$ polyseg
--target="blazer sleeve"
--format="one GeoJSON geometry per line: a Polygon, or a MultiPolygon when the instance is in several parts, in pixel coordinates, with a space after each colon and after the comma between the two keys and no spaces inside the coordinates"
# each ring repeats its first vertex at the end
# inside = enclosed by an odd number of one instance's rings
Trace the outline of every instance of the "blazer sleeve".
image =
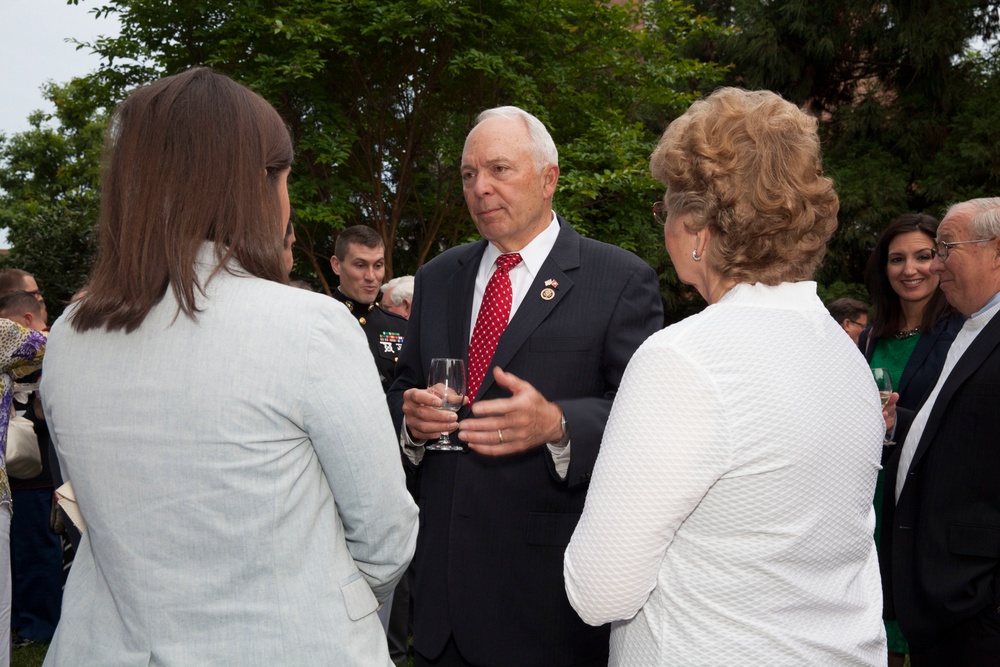
{"type": "MultiPolygon", "coordinates": [[[[605,390],[602,396],[584,397],[564,400],[554,399],[563,411],[569,432],[571,445],[571,456],[566,481],[570,487],[587,483],[591,476],[597,457],[610,411],[626,368],[634,353],[645,340],[663,327],[663,310],[656,273],[649,265],[636,258],[631,274],[624,282],[614,307],[603,343],[602,353],[605,390]]],[[[560,480],[551,456],[545,456],[553,478],[560,480]]]]}
{"type": "Polygon", "coordinates": [[[372,356],[363,333],[346,311],[327,312],[329,316],[321,316],[312,330],[308,354],[308,378],[302,394],[305,428],[312,442],[333,495],[344,529],[346,546],[361,573],[379,600],[387,598],[410,562],[415,548],[417,528],[417,509],[406,488],[392,424],[372,356]]]}

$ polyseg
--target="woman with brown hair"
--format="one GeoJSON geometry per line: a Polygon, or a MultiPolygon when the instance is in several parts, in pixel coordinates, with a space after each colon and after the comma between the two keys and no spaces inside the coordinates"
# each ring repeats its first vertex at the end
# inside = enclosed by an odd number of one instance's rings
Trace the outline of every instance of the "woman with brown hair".
{"type": "Polygon", "coordinates": [[[287,180],[293,155],[289,132],[275,110],[251,90],[214,71],[198,67],[133,91],[112,117],[106,138],[100,217],[100,254],[83,297],[53,326],[41,392],[64,477],[71,479],[86,527],[65,591],[61,620],[45,665],[332,664],[390,664],[384,634],[375,613],[407,566],[415,543],[416,509],[405,488],[395,436],[364,336],[346,309],[329,298],[287,286],[281,247],[289,215],[287,180]]]}
{"type": "MultiPolygon", "coordinates": [[[[865,280],[875,308],[872,326],[861,334],[859,346],[872,368],[887,368],[894,388],[899,395],[897,406],[915,411],[936,382],[947,356],[948,350],[966,319],[952,310],[939,286],[939,276],[930,272],[939,220],[925,214],[910,213],[895,218],[880,234],[866,267],[865,280]]],[[[885,620],[890,667],[901,667],[909,650],[906,640],[895,620],[885,620]]],[[[880,471],[874,499],[877,520],[875,530],[876,545],[880,542],[883,511],[884,471],[880,471]]],[[[883,453],[883,465],[892,451],[887,446],[883,453]]]]}
{"type": "Polygon", "coordinates": [[[681,281],[695,286],[709,304],[704,311],[651,336],[630,360],[607,426],[582,517],[566,553],[564,569],[569,600],[588,624],[611,623],[611,665],[722,664],[799,664],[882,665],[885,653],[871,503],[884,428],[878,395],[868,367],[818,297],[812,278],[837,223],[838,200],[831,181],[823,175],[815,120],[773,93],[725,88],[696,103],[668,127],[651,158],[651,173],[666,186],[665,200],[654,205],[654,215],[664,222],[665,244],[681,281]]]}

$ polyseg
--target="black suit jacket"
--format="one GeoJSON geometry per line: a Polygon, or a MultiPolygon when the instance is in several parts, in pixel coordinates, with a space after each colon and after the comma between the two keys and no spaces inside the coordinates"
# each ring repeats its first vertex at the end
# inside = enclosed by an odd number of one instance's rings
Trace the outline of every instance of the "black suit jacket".
{"type": "MultiPolygon", "coordinates": [[[[609,627],[592,628],[583,623],[569,604],[562,579],[562,556],[582,511],[587,486],[613,399],[628,361],[640,344],[663,324],[656,272],[635,256],[619,248],[581,237],[560,217],[560,233],[553,248],[501,338],[476,400],[487,400],[508,395],[493,380],[492,367],[497,365],[525,380],[563,409],[571,439],[571,463],[566,481],[558,479],[548,449],[542,446],[514,456],[488,457],[472,452],[426,452],[420,470],[420,530],[415,558],[414,611],[414,646],[422,655],[434,658],[452,635],[465,658],[478,665],[574,665],[607,658],[609,627]],[[551,300],[541,298],[546,279],[559,283],[551,300]]],[[[417,271],[413,304],[406,338],[388,400],[398,429],[401,423],[402,393],[410,387],[425,387],[429,360],[435,357],[467,358],[475,277],[487,242],[482,241],[448,250],[417,271]]]]}
{"type": "MultiPolygon", "coordinates": [[[[964,315],[957,314],[938,321],[931,331],[922,333],[894,389],[900,396],[897,406],[913,411],[917,410],[934,386],[946,359],[948,351],[957,334],[961,329],[966,319],[964,315]]],[[[865,354],[866,360],[870,362],[874,354],[879,338],[870,335],[871,328],[864,331],[859,339],[859,346],[865,354]]]]}
{"type": "MultiPolygon", "coordinates": [[[[907,640],[918,646],[933,643],[942,632],[986,609],[1000,605],[1000,317],[994,317],[969,346],[945,381],[931,409],[929,419],[918,444],[898,502],[893,505],[901,446],[897,446],[886,467],[887,481],[883,518],[885,527],[880,557],[883,569],[889,576],[884,579],[884,610],[887,618],[897,618],[907,640]]],[[[896,441],[903,444],[914,413],[900,410],[896,441]]]]}

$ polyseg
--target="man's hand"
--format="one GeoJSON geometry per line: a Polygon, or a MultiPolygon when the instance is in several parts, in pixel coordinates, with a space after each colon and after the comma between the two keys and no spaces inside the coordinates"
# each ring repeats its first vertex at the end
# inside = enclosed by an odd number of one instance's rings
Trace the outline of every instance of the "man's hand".
{"type": "Polygon", "coordinates": [[[442,399],[427,389],[410,388],[403,393],[403,412],[407,429],[414,440],[436,440],[444,433],[449,433],[457,429],[457,416],[453,411],[436,409],[442,405],[442,399]]]}
{"type": "Polygon", "coordinates": [[[896,416],[896,403],[898,402],[899,396],[897,392],[892,392],[890,397],[883,409],[882,414],[885,422],[887,438],[892,433],[895,426],[896,416]]]}
{"type": "Polygon", "coordinates": [[[548,401],[529,383],[496,367],[493,373],[497,384],[511,392],[512,396],[507,398],[475,402],[472,407],[473,417],[462,420],[459,424],[459,439],[468,443],[469,448],[483,455],[498,456],[520,452],[550,442],[558,442],[562,437],[562,412],[558,405],[548,401]]]}

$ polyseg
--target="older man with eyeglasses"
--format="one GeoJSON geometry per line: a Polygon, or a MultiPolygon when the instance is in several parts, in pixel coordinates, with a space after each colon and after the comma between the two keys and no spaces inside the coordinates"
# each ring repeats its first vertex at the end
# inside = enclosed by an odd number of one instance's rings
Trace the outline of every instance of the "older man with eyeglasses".
{"type": "Polygon", "coordinates": [[[969,318],[955,340],[936,384],[915,414],[900,409],[896,441],[902,443],[887,463],[887,497],[896,501],[885,503],[882,555],[886,618],[896,618],[910,643],[912,666],[943,665],[1000,665],[1000,422],[1000,318],[994,316],[1000,308],[1000,197],[967,201],[952,206],[938,228],[931,271],[940,276],[940,286],[950,303],[969,318]]]}

